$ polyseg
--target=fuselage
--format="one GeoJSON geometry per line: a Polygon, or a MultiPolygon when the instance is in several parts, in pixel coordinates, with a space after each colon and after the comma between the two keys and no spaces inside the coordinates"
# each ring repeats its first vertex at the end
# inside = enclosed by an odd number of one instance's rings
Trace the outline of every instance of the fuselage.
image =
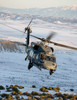
{"type": "Polygon", "coordinates": [[[27,49],[26,47],[26,51],[28,55],[28,58],[33,65],[40,69],[44,68],[42,69],[49,69],[47,70],[51,69],[55,71],[57,67],[56,60],[56,59],[55,55],[54,55],[52,50],[51,47],[48,46],[41,43],[34,43],[32,42],[30,47],[29,45],[27,49]]]}

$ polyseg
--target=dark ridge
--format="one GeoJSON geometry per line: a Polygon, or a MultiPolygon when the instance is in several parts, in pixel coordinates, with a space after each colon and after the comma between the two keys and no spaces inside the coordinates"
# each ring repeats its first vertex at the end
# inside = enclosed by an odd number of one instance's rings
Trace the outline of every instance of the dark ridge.
{"type": "Polygon", "coordinates": [[[18,43],[13,43],[12,41],[4,40],[0,40],[0,51],[4,51],[15,52],[24,53],[25,51],[25,47],[23,47],[17,44],[18,43]]]}

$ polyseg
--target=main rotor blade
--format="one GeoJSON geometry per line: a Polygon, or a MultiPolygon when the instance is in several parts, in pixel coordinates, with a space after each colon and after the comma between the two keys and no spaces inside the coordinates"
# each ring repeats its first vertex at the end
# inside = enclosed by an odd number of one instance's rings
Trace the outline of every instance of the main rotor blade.
{"type": "Polygon", "coordinates": [[[53,38],[53,37],[55,34],[55,32],[51,32],[46,39],[49,40],[52,38],[53,38]]]}
{"type": "Polygon", "coordinates": [[[27,27],[29,27],[32,22],[33,19],[32,18],[27,27]]]}
{"type": "Polygon", "coordinates": [[[16,30],[20,32],[24,33],[24,32],[16,28],[15,28],[3,23],[0,23],[0,24],[10,28],[14,30],[16,30]]]}
{"type": "Polygon", "coordinates": [[[70,49],[77,50],[77,48],[75,47],[70,46],[58,43],[51,41],[49,41],[47,40],[48,43],[51,43],[57,46],[58,46],[70,49]]]}
{"type": "Polygon", "coordinates": [[[62,44],[56,42],[50,41],[46,39],[37,37],[38,36],[30,35],[31,36],[40,40],[48,43],[54,44],[54,45],[66,48],[70,49],[77,50],[77,48],[75,47],[70,46],[62,44]]]}
{"type": "Polygon", "coordinates": [[[43,38],[40,38],[36,36],[32,35],[30,35],[30,36],[38,39],[42,41],[43,41],[43,38]]]}

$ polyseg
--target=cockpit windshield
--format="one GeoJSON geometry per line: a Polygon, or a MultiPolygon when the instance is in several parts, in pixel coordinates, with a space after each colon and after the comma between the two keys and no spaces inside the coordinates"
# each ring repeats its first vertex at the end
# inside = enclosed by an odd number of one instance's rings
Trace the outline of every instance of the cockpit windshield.
{"type": "Polygon", "coordinates": [[[56,60],[55,56],[50,57],[52,56],[48,56],[43,53],[41,53],[40,56],[41,59],[44,60],[56,62],[56,60]]]}
{"type": "Polygon", "coordinates": [[[54,57],[46,56],[46,60],[47,60],[51,61],[56,62],[56,58],[54,57]]]}

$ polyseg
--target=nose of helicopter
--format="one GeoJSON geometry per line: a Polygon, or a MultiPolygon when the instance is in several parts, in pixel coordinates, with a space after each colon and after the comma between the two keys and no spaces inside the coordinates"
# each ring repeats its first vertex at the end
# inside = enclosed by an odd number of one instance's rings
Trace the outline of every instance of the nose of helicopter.
{"type": "Polygon", "coordinates": [[[44,67],[49,70],[52,69],[54,71],[56,71],[57,65],[56,63],[48,61],[45,61],[44,63],[44,67]]]}

